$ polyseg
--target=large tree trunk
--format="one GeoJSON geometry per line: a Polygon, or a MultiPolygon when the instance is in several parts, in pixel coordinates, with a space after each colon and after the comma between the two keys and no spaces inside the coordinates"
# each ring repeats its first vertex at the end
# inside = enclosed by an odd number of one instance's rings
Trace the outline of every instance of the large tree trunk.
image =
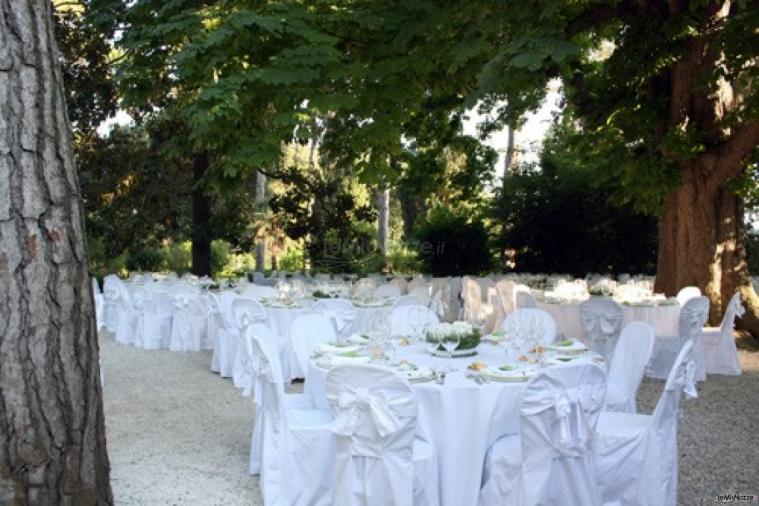
{"type": "Polygon", "coordinates": [[[740,291],[743,303],[747,310],[740,324],[755,336],[759,338],[759,298],[752,288],[747,270],[745,246],[745,229],[742,202],[729,187],[721,185],[714,189],[709,187],[707,175],[714,171],[713,167],[689,167],[682,171],[684,183],[667,197],[665,210],[660,219],[658,260],[656,282],[656,290],[670,296],[675,295],[680,288],[691,285],[698,286],[711,302],[710,321],[714,326],[719,324],[729,299],[735,291],[740,291]]]}
{"type": "MultiPolygon", "coordinates": [[[[262,210],[266,203],[266,177],[262,172],[257,172],[256,177],[256,185],[255,202],[259,210],[262,210]]],[[[255,261],[256,265],[256,271],[263,273],[265,269],[266,249],[266,237],[259,237],[257,241],[255,261]]]]}
{"type": "Polygon", "coordinates": [[[109,465],[106,448],[96,324],[78,182],[73,162],[71,137],[53,32],[51,4],[48,0],[26,1],[0,0],[0,439],[0,504],[109,504],[113,503],[109,482],[109,465]]]}
{"type": "Polygon", "coordinates": [[[211,203],[210,198],[205,191],[202,183],[209,166],[210,160],[208,152],[196,153],[193,162],[193,181],[194,185],[192,195],[192,273],[199,276],[211,276],[211,232],[210,228],[211,210],[211,203]]]}

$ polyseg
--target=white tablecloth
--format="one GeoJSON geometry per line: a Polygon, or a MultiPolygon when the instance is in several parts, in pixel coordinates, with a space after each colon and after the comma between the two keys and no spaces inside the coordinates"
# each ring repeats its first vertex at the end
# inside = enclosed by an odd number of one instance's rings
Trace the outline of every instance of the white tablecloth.
{"type": "MultiPolygon", "coordinates": [[[[475,360],[494,366],[502,365],[507,361],[503,347],[482,343],[476,357],[452,359],[458,371],[448,374],[445,385],[439,385],[434,382],[412,384],[417,394],[418,404],[418,435],[433,445],[437,453],[441,503],[446,506],[476,505],[478,497],[486,452],[491,445],[502,436],[519,432],[518,402],[526,383],[502,383],[492,382],[480,385],[465,377],[466,367],[475,360]]],[[[312,359],[306,376],[305,391],[317,407],[328,408],[325,390],[326,370],[319,368],[312,359]]],[[[445,358],[434,358],[426,352],[423,345],[416,344],[398,350],[398,357],[407,359],[416,365],[442,364],[445,358]]]]}
{"type": "MultiPolygon", "coordinates": [[[[304,372],[300,370],[290,338],[290,334],[292,323],[298,316],[309,313],[313,301],[305,301],[298,307],[265,307],[269,326],[274,334],[279,338],[286,351],[287,364],[283,364],[283,369],[289,372],[291,379],[304,377],[304,372]]],[[[372,307],[355,307],[356,316],[348,333],[368,331],[375,320],[381,318],[390,319],[391,306],[374,306],[372,307]]]]}
{"type": "MultiPolygon", "coordinates": [[[[678,322],[680,309],[680,305],[648,306],[636,306],[622,305],[624,317],[624,326],[634,321],[641,321],[647,323],[653,327],[656,335],[679,335],[678,322]]],[[[582,323],[580,309],[580,303],[566,303],[538,302],[538,307],[545,310],[551,314],[557,325],[557,332],[562,332],[564,336],[571,338],[578,338],[582,340],[586,338],[582,323]]]]}

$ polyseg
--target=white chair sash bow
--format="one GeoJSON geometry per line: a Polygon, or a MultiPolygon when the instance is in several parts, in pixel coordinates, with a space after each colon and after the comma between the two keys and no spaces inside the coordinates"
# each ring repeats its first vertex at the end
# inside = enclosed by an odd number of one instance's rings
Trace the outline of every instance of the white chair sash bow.
{"type": "Polygon", "coordinates": [[[361,412],[365,411],[371,414],[371,418],[375,429],[380,436],[384,438],[398,431],[401,426],[400,421],[389,408],[387,400],[380,394],[371,393],[370,389],[345,387],[339,394],[338,399],[339,413],[332,425],[331,430],[337,434],[345,436],[353,436],[361,421],[361,412]]]}

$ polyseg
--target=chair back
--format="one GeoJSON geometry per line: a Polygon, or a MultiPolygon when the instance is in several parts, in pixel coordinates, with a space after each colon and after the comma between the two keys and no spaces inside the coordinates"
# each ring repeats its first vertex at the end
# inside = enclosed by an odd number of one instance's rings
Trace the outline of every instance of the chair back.
{"type": "Polygon", "coordinates": [[[733,335],[734,325],[736,317],[742,317],[745,313],[745,309],[742,305],[740,292],[736,291],[730,300],[726,308],[720,328],[723,337],[732,339],[733,335]]]}
{"type": "Polygon", "coordinates": [[[552,343],[556,337],[556,325],[551,314],[544,310],[535,308],[520,308],[506,316],[502,326],[509,336],[515,336],[520,339],[525,339],[530,333],[540,336],[540,343],[544,345],[552,343]]]}
{"type": "MultiPolygon", "coordinates": [[[[254,352],[253,346],[254,336],[266,343],[269,348],[275,341],[275,337],[271,330],[265,325],[260,323],[255,323],[246,328],[239,345],[236,351],[233,377],[235,378],[235,386],[242,389],[243,396],[248,397],[252,395],[258,395],[254,390],[256,386],[261,384],[257,380],[257,376],[262,365],[261,360],[262,353],[257,350],[254,352]]],[[[281,363],[279,368],[281,373],[281,363]]]]}
{"type": "Polygon", "coordinates": [[[687,301],[693,298],[699,297],[702,295],[701,291],[698,287],[694,286],[686,286],[680,290],[676,296],[678,303],[683,307],[687,301]]]}
{"type": "Polygon", "coordinates": [[[679,316],[679,334],[681,342],[695,338],[701,335],[703,327],[708,319],[709,309],[709,301],[707,297],[701,296],[690,298],[682,307],[679,316]]]}
{"type": "Polygon", "coordinates": [[[327,316],[320,314],[306,314],[299,316],[293,321],[290,332],[291,343],[294,351],[301,371],[304,375],[308,369],[308,362],[317,345],[331,341],[335,341],[337,337],[334,327],[327,316]]]}
{"type": "Polygon", "coordinates": [[[530,308],[538,308],[537,303],[527,287],[523,285],[516,285],[514,295],[515,305],[517,309],[530,308]]]}
{"type": "Polygon", "coordinates": [[[422,305],[421,301],[415,296],[411,295],[406,295],[397,298],[393,303],[392,307],[395,308],[406,306],[422,305]]]}
{"type": "Polygon", "coordinates": [[[408,291],[408,295],[414,297],[418,300],[421,305],[428,306],[430,305],[430,286],[419,286],[415,288],[408,291]]]}
{"type": "Polygon", "coordinates": [[[659,456],[657,460],[658,466],[645,466],[644,473],[640,482],[648,484],[643,491],[648,495],[648,504],[677,505],[678,470],[677,428],[680,401],[683,393],[690,398],[698,397],[695,384],[696,366],[692,359],[694,343],[688,340],[680,351],[669,374],[664,389],[654,411],[650,428],[652,439],[650,445],[658,451],[659,456]]]}
{"type": "Polygon", "coordinates": [[[495,286],[501,305],[501,309],[504,316],[514,311],[516,308],[514,297],[514,288],[516,284],[515,282],[507,279],[500,279],[495,286]]]}
{"type": "Polygon", "coordinates": [[[629,412],[635,413],[635,398],[640,384],[642,380],[653,349],[655,334],[654,328],[644,322],[632,322],[623,329],[617,342],[609,368],[608,383],[613,384],[623,393],[628,401],[629,412]]]}
{"type": "Polygon", "coordinates": [[[391,283],[387,283],[379,286],[375,289],[374,293],[375,297],[382,298],[380,297],[389,298],[396,298],[401,296],[401,291],[397,285],[391,283]]]}
{"type": "Polygon", "coordinates": [[[350,301],[343,299],[336,299],[323,299],[316,302],[311,308],[311,312],[326,316],[332,324],[336,335],[339,337],[343,337],[351,327],[351,325],[356,316],[356,310],[350,301]]]}
{"type": "Polygon", "coordinates": [[[254,299],[245,297],[237,297],[232,303],[232,313],[235,325],[238,331],[242,332],[246,327],[255,323],[264,323],[267,319],[267,315],[265,309],[259,302],[254,299]]]}
{"type": "Polygon", "coordinates": [[[395,336],[400,336],[416,338],[422,338],[427,329],[439,323],[439,319],[432,310],[423,305],[406,305],[399,307],[394,307],[391,316],[391,334],[395,336]]]}
{"type": "Polygon", "coordinates": [[[411,505],[413,501],[413,444],[416,427],[417,409],[415,394],[406,380],[387,368],[368,365],[337,365],[328,372],[326,382],[326,392],[328,401],[335,417],[331,429],[335,436],[336,455],[332,505],[341,506],[351,506],[357,504],[384,504],[411,505]],[[361,483],[360,489],[356,490],[356,483],[361,483]]]}
{"type": "Polygon", "coordinates": [[[406,294],[408,290],[408,283],[405,278],[399,277],[394,277],[389,283],[393,284],[399,289],[400,295],[406,294]]]}
{"type": "Polygon", "coordinates": [[[580,306],[581,319],[587,344],[592,350],[603,355],[607,361],[612,359],[615,346],[623,325],[624,313],[621,306],[612,300],[608,299],[592,298],[583,302],[580,306]]]}
{"type": "Polygon", "coordinates": [[[423,276],[419,275],[420,276],[415,276],[412,280],[408,282],[407,289],[410,293],[410,291],[420,287],[428,287],[428,282],[423,276]]]}
{"type": "Polygon", "coordinates": [[[595,427],[605,399],[605,373],[599,366],[589,363],[557,366],[543,370],[529,381],[520,401],[520,414],[524,505],[601,505],[601,500],[597,486],[592,447],[595,427]]]}
{"type": "Polygon", "coordinates": [[[245,341],[249,351],[250,361],[255,365],[251,367],[252,377],[249,387],[252,391],[256,408],[256,418],[251,453],[259,460],[260,470],[260,488],[265,504],[278,504],[278,498],[281,493],[281,485],[288,477],[283,475],[285,458],[287,451],[285,395],[280,362],[270,343],[256,332],[258,326],[250,325],[244,331],[245,341]]]}
{"type": "Polygon", "coordinates": [[[482,309],[483,299],[482,288],[480,284],[475,278],[468,276],[464,276],[462,279],[462,295],[464,306],[464,319],[470,322],[478,322],[482,317],[482,309]]]}

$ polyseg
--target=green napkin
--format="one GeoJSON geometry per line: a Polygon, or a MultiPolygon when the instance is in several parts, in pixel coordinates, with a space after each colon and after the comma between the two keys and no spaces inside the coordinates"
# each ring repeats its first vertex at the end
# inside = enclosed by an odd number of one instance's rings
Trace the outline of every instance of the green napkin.
{"type": "Polygon", "coordinates": [[[507,372],[515,369],[515,367],[511,365],[503,365],[498,368],[499,370],[507,372]]]}
{"type": "Polygon", "coordinates": [[[339,353],[338,356],[348,358],[357,358],[361,356],[358,352],[354,351],[349,351],[351,352],[347,352],[339,353]]]}
{"type": "Polygon", "coordinates": [[[567,347],[572,345],[573,343],[574,342],[570,339],[563,339],[565,340],[558,341],[554,344],[557,346],[562,347],[567,347]]]}

